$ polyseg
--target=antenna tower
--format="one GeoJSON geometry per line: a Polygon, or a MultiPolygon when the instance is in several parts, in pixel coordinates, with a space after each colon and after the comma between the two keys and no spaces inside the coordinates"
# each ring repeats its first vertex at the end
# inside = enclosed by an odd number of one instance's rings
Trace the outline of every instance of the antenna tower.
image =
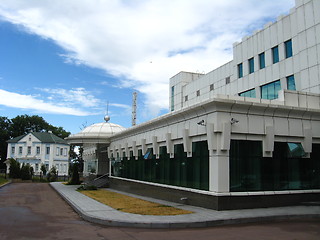
{"type": "Polygon", "coordinates": [[[137,92],[133,92],[132,105],[132,126],[135,126],[136,124],[136,118],[137,102],[137,92]]]}

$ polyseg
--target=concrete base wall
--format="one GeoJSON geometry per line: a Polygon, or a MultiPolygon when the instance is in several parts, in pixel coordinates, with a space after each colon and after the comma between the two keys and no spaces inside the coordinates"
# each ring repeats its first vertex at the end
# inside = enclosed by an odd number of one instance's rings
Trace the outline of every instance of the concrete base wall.
{"type": "Polygon", "coordinates": [[[180,203],[216,210],[224,210],[239,209],[254,208],[275,207],[307,204],[307,202],[320,202],[320,193],[305,193],[285,194],[265,195],[243,196],[216,196],[188,191],[160,186],[146,184],[123,179],[114,178],[110,177],[110,188],[126,192],[149,197],[180,203]]]}

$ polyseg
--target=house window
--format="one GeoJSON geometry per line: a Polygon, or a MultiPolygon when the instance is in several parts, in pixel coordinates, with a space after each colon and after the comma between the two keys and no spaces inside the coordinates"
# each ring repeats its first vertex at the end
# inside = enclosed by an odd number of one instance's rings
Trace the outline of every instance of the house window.
{"type": "Polygon", "coordinates": [[[11,153],[14,154],[15,154],[15,147],[13,147],[15,146],[11,147],[11,153]]]}
{"type": "Polygon", "coordinates": [[[64,148],[64,156],[67,156],[67,148],[64,148]]]}
{"type": "Polygon", "coordinates": [[[272,56],[273,64],[274,64],[278,62],[279,62],[279,51],[278,46],[274,47],[272,49],[272,56]]]}
{"type": "Polygon", "coordinates": [[[214,89],[214,84],[210,84],[210,91],[213,91],[214,89]]]}
{"type": "Polygon", "coordinates": [[[249,74],[253,73],[254,71],[254,58],[250,58],[248,61],[249,65],[249,74]]]}
{"type": "Polygon", "coordinates": [[[196,95],[196,96],[200,96],[200,90],[197,90],[196,95]]]}
{"type": "Polygon", "coordinates": [[[36,148],[37,154],[40,154],[40,147],[38,145],[36,148]]]}
{"type": "Polygon", "coordinates": [[[56,149],[56,156],[59,156],[60,148],[58,146],[56,149]]]}
{"type": "Polygon", "coordinates": [[[229,84],[230,82],[230,76],[226,78],[226,84],[229,84]]]}
{"type": "Polygon", "coordinates": [[[185,102],[188,101],[188,95],[186,95],[185,98],[185,102]]]}
{"type": "Polygon", "coordinates": [[[19,154],[22,154],[23,149],[20,145],[19,150],[19,154]]]}
{"type": "Polygon", "coordinates": [[[264,53],[260,53],[259,56],[259,68],[261,69],[265,68],[265,53],[263,52],[264,53]]]}
{"type": "Polygon", "coordinates": [[[174,111],[174,86],[172,86],[171,89],[171,111],[174,111]]]}
{"type": "Polygon", "coordinates": [[[239,94],[239,96],[248,97],[252,98],[256,98],[256,93],[255,89],[251,89],[251,90],[246,91],[239,94]]]}
{"type": "Polygon", "coordinates": [[[63,156],[63,148],[60,148],[60,155],[63,156]]]}
{"type": "Polygon", "coordinates": [[[238,69],[238,78],[242,78],[243,76],[243,67],[242,63],[241,63],[237,65],[238,69]]]}
{"type": "Polygon", "coordinates": [[[281,88],[280,80],[278,80],[271,83],[261,86],[261,98],[263,99],[267,99],[272,100],[278,98],[278,91],[282,89],[281,88]]]}
{"type": "Polygon", "coordinates": [[[289,58],[292,57],[293,53],[292,48],[292,41],[291,39],[289,40],[284,43],[285,45],[285,58],[289,58]]]}
{"type": "Polygon", "coordinates": [[[292,75],[287,77],[286,76],[287,84],[287,89],[290,90],[296,90],[294,75],[292,75]]]}
{"type": "Polygon", "coordinates": [[[50,147],[46,147],[46,154],[49,155],[50,153],[50,147]]]}
{"type": "Polygon", "coordinates": [[[28,148],[27,153],[30,154],[31,154],[31,146],[28,146],[27,150],[28,148]]]}
{"type": "Polygon", "coordinates": [[[37,162],[35,165],[35,171],[38,172],[39,170],[39,164],[37,162]]]}

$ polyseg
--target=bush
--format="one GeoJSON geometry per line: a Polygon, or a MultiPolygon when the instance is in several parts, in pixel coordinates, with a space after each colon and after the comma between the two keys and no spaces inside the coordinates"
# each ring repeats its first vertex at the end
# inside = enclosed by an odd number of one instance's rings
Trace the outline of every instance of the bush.
{"type": "Polygon", "coordinates": [[[44,177],[46,175],[47,171],[47,169],[45,165],[43,164],[41,164],[41,166],[40,170],[42,171],[44,177]]]}
{"type": "Polygon", "coordinates": [[[57,176],[58,178],[57,173],[57,171],[55,166],[52,166],[47,176],[47,180],[50,182],[58,181],[57,180],[57,176]]]}
{"type": "Polygon", "coordinates": [[[71,179],[68,184],[71,185],[79,185],[80,183],[80,178],[78,170],[78,164],[74,163],[76,164],[73,164],[72,170],[71,179]]]}
{"type": "Polygon", "coordinates": [[[20,163],[14,159],[12,158],[11,157],[10,162],[9,177],[12,178],[19,178],[21,177],[20,170],[20,163]]]}
{"type": "Polygon", "coordinates": [[[97,187],[93,185],[83,185],[78,188],[76,189],[80,191],[83,190],[97,190],[97,187]]]}
{"type": "Polygon", "coordinates": [[[29,166],[31,165],[27,164],[25,166],[24,162],[23,164],[20,171],[20,175],[22,180],[30,180],[32,179],[32,175],[33,169],[29,166]]]}

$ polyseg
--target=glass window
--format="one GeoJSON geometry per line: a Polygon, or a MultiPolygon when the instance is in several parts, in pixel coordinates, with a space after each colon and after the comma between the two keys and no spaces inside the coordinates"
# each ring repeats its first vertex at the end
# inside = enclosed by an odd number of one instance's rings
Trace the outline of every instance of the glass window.
{"type": "Polygon", "coordinates": [[[294,75],[290,75],[292,76],[289,76],[286,78],[287,82],[287,89],[290,90],[296,90],[294,75]]]}
{"type": "Polygon", "coordinates": [[[188,95],[185,96],[185,101],[188,101],[188,95]]]}
{"type": "Polygon", "coordinates": [[[251,89],[251,90],[246,91],[239,94],[239,96],[248,97],[252,98],[256,98],[256,93],[255,89],[251,89]]]}
{"type": "Polygon", "coordinates": [[[264,53],[260,53],[259,56],[259,68],[261,69],[265,68],[265,53],[263,52],[264,53]]]}
{"type": "Polygon", "coordinates": [[[11,149],[11,153],[14,154],[15,152],[15,147],[12,147],[11,149]]]}
{"type": "Polygon", "coordinates": [[[261,86],[261,98],[263,99],[267,99],[272,100],[278,98],[278,91],[281,90],[281,85],[280,80],[277,80],[277,81],[261,86]]]}
{"type": "Polygon", "coordinates": [[[302,143],[287,143],[288,147],[288,157],[294,158],[297,157],[302,157],[306,155],[304,150],[301,144],[302,143]]]}
{"type": "Polygon", "coordinates": [[[50,147],[46,147],[46,154],[49,155],[50,153],[50,147]]]}
{"type": "Polygon", "coordinates": [[[277,45],[276,47],[272,48],[272,59],[274,64],[278,62],[279,62],[279,50],[277,45]]]}
{"type": "Polygon", "coordinates": [[[63,153],[63,148],[60,148],[60,154],[62,157],[63,153]]]}
{"type": "Polygon", "coordinates": [[[19,150],[19,154],[22,154],[23,149],[20,145],[19,150]]]}
{"type": "Polygon", "coordinates": [[[31,146],[28,146],[28,150],[27,153],[30,154],[31,154],[31,146]]]}
{"type": "Polygon", "coordinates": [[[241,62],[239,65],[238,63],[238,78],[242,78],[243,76],[243,66],[241,62]]]}
{"type": "Polygon", "coordinates": [[[40,154],[40,147],[38,145],[36,148],[37,154],[40,154]]]}
{"type": "Polygon", "coordinates": [[[196,92],[196,96],[200,96],[200,90],[197,90],[196,92]]]}
{"type": "Polygon", "coordinates": [[[213,91],[214,89],[214,84],[210,84],[210,91],[213,91]]]}
{"type": "Polygon", "coordinates": [[[171,111],[174,111],[174,86],[172,86],[171,89],[171,111]]]}
{"type": "Polygon", "coordinates": [[[285,45],[285,57],[287,58],[292,57],[293,53],[292,48],[292,41],[291,39],[289,40],[284,43],[285,45]]]}
{"type": "Polygon", "coordinates": [[[226,77],[226,84],[229,84],[231,80],[230,76],[226,77]]]}
{"type": "Polygon", "coordinates": [[[59,149],[61,148],[57,147],[56,150],[56,156],[59,156],[59,152],[60,150],[59,149]]]}
{"type": "Polygon", "coordinates": [[[250,58],[248,61],[249,65],[249,74],[253,73],[254,71],[254,58],[250,58]]]}

